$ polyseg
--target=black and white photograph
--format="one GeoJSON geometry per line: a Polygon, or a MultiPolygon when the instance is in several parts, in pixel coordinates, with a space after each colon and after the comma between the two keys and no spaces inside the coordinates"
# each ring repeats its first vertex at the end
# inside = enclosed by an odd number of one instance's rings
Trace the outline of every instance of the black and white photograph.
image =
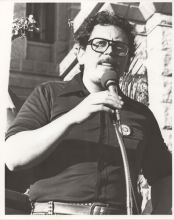
{"type": "Polygon", "coordinates": [[[0,112],[1,117],[0,140],[0,155],[1,195],[0,219],[47,219],[52,219],[51,215],[59,215],[55,219],[120,219],[144,219],[143,215],[148,215],[147,219],[159,218],[157,219],[172,219],[172,106],[172,10],[173,6],[172,1],[154,1],[125,2],[107,1],[103,2],[91,1],[73,1],[69,2],[57,1],[4,1],[0,0],[0,25],[1,29],[0,44],[1,73],[0,112]]]}

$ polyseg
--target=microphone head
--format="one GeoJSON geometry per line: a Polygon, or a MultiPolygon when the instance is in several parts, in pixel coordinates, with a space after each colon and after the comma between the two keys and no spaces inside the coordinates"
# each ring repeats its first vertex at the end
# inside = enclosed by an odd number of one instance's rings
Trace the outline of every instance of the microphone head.
{"type": "Polygon", "coordinates": [[[117,82],[119,78],[118,77],[118,73],[114,71],[110,70],[109,72],[109,70],[105,72],[101,78],[101,83],[103,87],[103,88],[107,89],[107,85],[106,85],[108,81],[110,81],[117,82]]]}

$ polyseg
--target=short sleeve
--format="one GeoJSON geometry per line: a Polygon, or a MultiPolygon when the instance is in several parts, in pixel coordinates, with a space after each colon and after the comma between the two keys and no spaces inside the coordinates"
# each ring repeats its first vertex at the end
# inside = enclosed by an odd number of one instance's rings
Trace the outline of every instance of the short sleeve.
{"type": "Polygon", "coordinates": [[[147,142],[144,153],[143,161],[142,166],[142,170],[144,175],[147,180],[148,184],[151,185],[155,182],[162,178],[163,178],[172,174],[172,155],[164,141],[162,137],[160,129],[158,124],[154,116],[151,111],[149,121],[150,127],[149,134],[147,142]]]}
{"type": "Polygon", "coordinates": [[[49,123],[50,114],[49,99],[49,94],[44,85],[39,85],[41,86],[36,87],[21,108],[13,123],[9,128],[6,134],[6,139],[15,134],[22,131],[33,130],[40,128],[49,123]]]}

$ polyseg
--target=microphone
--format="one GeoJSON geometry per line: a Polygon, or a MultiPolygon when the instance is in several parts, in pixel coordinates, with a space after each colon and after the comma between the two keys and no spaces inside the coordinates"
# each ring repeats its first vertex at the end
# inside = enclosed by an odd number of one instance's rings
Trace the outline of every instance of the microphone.
{"type": "MultiPolygon", "coordinates": [[[[103,87],[104,88],[111,92],[116,93],[118,95],[117,85],[118,83],[119,78],[118,77],[118,73],[114,71],[110,70],[111,71],[106,71],[101,78],[101,84],[103,87]]],[[[120,118],[120,113],[119,109],[116,109],[115,114],[116,112],[116,118],[120,124],[121,116],[120,118]]]]}

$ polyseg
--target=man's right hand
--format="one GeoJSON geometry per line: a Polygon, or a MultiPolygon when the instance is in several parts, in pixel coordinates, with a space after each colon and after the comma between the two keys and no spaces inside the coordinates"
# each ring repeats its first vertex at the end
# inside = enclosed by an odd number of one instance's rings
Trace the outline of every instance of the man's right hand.
{"type": "Polygon", "coordinates": [[[69,112],[69,113],[73,119],[74,123],[80,124],[81,123],[82,123],[92,116],[94,114],[98,112],[105,111],[103,112],[114,113],[115,108],[116,109],[121,109],[123,104],[123,101],[121,101],[121,96],[120,98],[117,94],[107,91],[103,91],[91,94],[86,98],[78,105],[73,109],[69,112]]]}

